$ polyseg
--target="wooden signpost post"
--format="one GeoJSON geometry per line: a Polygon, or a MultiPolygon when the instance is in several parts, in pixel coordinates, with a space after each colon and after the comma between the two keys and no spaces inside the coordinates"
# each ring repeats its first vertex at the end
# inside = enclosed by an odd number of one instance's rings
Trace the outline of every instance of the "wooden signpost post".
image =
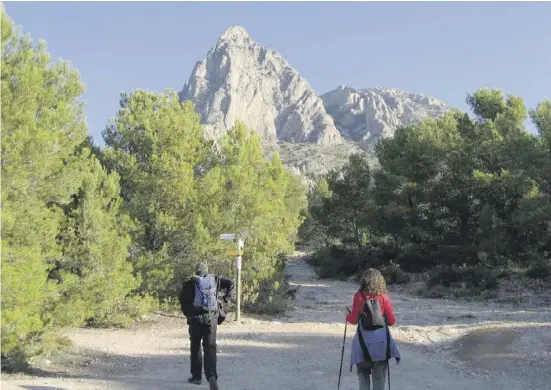
{"type": "Polygon", "coordinates": [[[237,235],[230,233],[225,233],[220,235],[220,240],[233,241],[237,243],[237,248],[228,251],[228,255],[236,257],[236,262],[235,264],[237,276],[236,285],[236,321],[240,321],[241,301],[241,278],[242,258],[244,247],[244,242],[248,236],[248,232],[246,231],[237,235]]]}

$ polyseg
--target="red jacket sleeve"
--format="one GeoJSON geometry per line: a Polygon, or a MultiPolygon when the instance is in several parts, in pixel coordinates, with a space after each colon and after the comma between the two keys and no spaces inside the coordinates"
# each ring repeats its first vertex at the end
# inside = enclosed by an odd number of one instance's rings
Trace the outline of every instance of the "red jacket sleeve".
{"type": "Polygon", "coordinates": [[[350,315],[349,313],[346,317],[347,322],[348,322],[354,325],[357,324],[361,313],[363,309],[363,301],[359,292],[357,292],[354,296],[353,301],[353,305],[350,315]]]}
{"type": "Polygon", "coordinates": [[[393,311],[392,303],[390,298],[385,292],[382,297],[383,299],[383,312],[386,319],[387,323],[389,326],[393,326],[395,324],[396,320],[393,311]]]}

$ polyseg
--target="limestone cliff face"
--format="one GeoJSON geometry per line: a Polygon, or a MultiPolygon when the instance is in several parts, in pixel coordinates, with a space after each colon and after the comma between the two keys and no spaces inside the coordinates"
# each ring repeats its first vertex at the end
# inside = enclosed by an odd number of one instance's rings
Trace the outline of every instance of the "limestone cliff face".
{"type": "Polygon", "coordinates": [[[423,120],[426,116],[439,117],[452,108],[448,105],[434,98],[419,94],[407,93],[396,89],[379,87],[366,89],[357,89],[346,86],[342,86],[321,96],[326,109],[332,117],[337,127],[345,139],[371,145],[381,137],[393,137],[396,128],[423,120]]]}
{"type": "Polygon", "coordinates": [[[435,98],[390,88],[380,88],[358,89],[347,86],[342,86],[321,96],[317,95],[305,80],[280,54],[255,42],[242,27],[232,26],[224,32],[202,61],[197,62],[189,79],[180,93],[180,100],[192,100],[200,116],[208,137],[217,138],[231,128],[238,118],[261,135],[267,159],[277,150],[286,166],[302,175],[315,176],[325,173],[344,164],[351,153],[368,153],[376,166],[377,162],[372,156],[373,146],[380,137],[392,137],[398,127],[420,121],[427,116],[439,117],[452,108],[435,98]]]}
{"type": "Polygon", "coordinates": [[[276,52],[260,45],[251,39],[244,29],[236,25],[226,30],[220,37],[217,43],[202,61],[197,62],[189,79],[180,94],[180,99],[193,101],[209,136],[218,137],[234,125],[237,118],[243,121],[251,128],[257,130],[265,142],[285,141],[294,143],[305,142],[323,145],[340,144],[342,139],[331,118],[326,112],[322,100],[299,74],[276,52]]]}

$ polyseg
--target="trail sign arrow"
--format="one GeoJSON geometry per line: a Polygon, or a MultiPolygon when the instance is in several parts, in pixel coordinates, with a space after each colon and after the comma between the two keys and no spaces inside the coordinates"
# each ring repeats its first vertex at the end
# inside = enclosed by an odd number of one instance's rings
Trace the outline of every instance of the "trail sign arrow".
{"type": "Polygon", "coordinates": [[[223,233],[225,234],[220,234],[220,239],[223,240],[234,240],[235,236],[233,233],[223,233]]]}

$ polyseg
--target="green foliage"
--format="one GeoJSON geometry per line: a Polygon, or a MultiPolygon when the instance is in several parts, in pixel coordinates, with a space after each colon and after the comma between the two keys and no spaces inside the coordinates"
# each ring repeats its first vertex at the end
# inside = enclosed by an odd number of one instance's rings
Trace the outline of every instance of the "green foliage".
{"type": "Polygon", "coordinates": [[[534,264],[527,270],[525,274],[529,277],[533,279],[544,279],[551,280],[551,262],[548,258],[543,261],[538,261],[534,264]]]}
{"type": "Polygon", "coordinates": [[[121,95],[121,109],[104,133],[106,145],[102,158],[106,165],[121,175],[121,193],[130,216],[135,220],[138,227],[133,234],[134,270],[143,282],[137,291],[145,292],[165,301],[176,296],[183,280],[190,275],[196,262],[201,261],[208,262],[211,271],[233,276],[232,260],[225,253],[228,248],[219,240],[219,234],[229,232],[249,232],[243,262],[243,304],[254,304],[259,297],[259,288],[265,282],[278,280],[277,255],[293,249],[302,210],[306,208],[305,189],[297,177],[285,170],[277,153],[270,162],[264,160],[260,136],[240,122],[214,145],[204,137],[198,116],[189,102],[182,104],[173,90],[160,94],[138,90],[131,95],[121,95]]]}
{"type": "Polygon", "coordinates": [[[365,191],[359,193],[351,183],[365,183],[369,173],[352,169],[358,163],[352,158],[340,173],[334,172],[327,176],[327,191],[318,184],[311,193],[306,227],[301,228],[302,238],[318,248],[314,260],[322,274],[339,276],[350,271],[361,272],[365,267],[364,255],[360,251],[354,256],[337,254],[334,245],[365,247],[374,250],[391,245],[395,250],[394,256],[385,259],[381,266],[394,270],[391,260],[405,272],[423,272],[441,264],[431,279],[449,286],[456,277],[463,278],[468,287],[478,291],[495,286],[494,277],[488,274],[492,268],[500,269],[515,264],[524,267],[534,263],[534,257],[547,264],[551,246],[551,101],[545,100],[529,113],[539,132],[536,137],[525,129],[524,122],[528,115],[522,99],[511,95],[505,97],[501,91],[482,89],[466,98],[476,118],[454,110],[438,119],[429,119],[397,130],[394,137],[381,139],[375,149],[381,168],[373,173],[374,186],[364,186],[365,191]],[[360,221],[358,232],[365,232],[366,241],[351,239],[351,228],[356,221],[360,221]],[[349,198],[345,201],[338,189],[345,187],[349,198]],[[346,178],[337,185],[335,178],[346,178]]]}
{"type": "Polygon", "coordinates": [[[132,260],[135,272],[142,282],[138,291],[150,293],[161,299],[176,293],[179,286],[175,278],[190,271],[184,262],[186,258],[196,255],[193,226],[196,220],[196,171],[201,172],[207,162],[209,144],[204,139],[198,116],[190,103],[181,105],[175,92],[171,91],[161,94],[139,90],[129,95],[122,93],[119,112],[103,133],[106,147],[103,151],[102,160],[108,168],[117,172],[121,178],[121,195],[125,202],[124,207],[138,226],[132,235],[133,251],[132,260]]]}
{"type": "Polygon", "coordinates": [[[331,236],[329,231],[326,227],[330,225],[329,221],[331,217],[325,210],[325,205],[328,205],[332,195],[327,181],[323,178],[317,181],[312,191],[308,192],[308,211],[304,216],[304,221],[299,229],[299,236],[304,240],[312,244],[317,247],[322,245],[329,246],[332,242],[333,237],[331,236]]]}
{"type": "Polygon", "coordinates": [[[377,248],[359,248],[332,245],[328,247],[319,247],[312,255],[309,259],[309,263],[314,267],[321,278],[334,278],[345,279],[351,276],[360,274],[368,268],[375,268],[382,270],[396,255],[393,249],[377,248]]]}
{"type": "MultiPolygon", "coordinates": [[[[266,162],[263,157],[259,134],[248,129],[241,121],[220,140],[220,147],[215,164],[199,183],[200,192],[207,195],[199,200],[199,207],[202,213],[203,228],[210,240],[205,242],[201,249],[204,254],[217,248],[218,234],[225,232],[249,232],[243,262],[243,302],[250,310],[258,311],[263,304],[269,306],[275,295],[263,294],[264,289],[270,290],[274,282],[281,280],[283,270],[280,266],[279,254],[291,251],[295,240],[302,210],[306,208],[305,190],[298,178],[284,169],[277,152],[273,157],[271,162],[266,162]]],[[[233,276],[233,271],[228,264],[225,271],[233,276]]]]}
{"type": "Polygon", "coordinates": [[[128,262],[131,224],[127,216],[120,209],[121,200],[119,196],[119,178],[116,172],[109,175],[94,156],[82,160],[83,166],[81,171],[82,181],[78,194],[73,195],[73,202],[65,208],[66,219],[62,225],[58,240],[62,248],[62,255],[56,262],[56,266],[50,273],[50,277],[62,282],[59,291],[61,297],[53,310],[52,322],[58,326],[79,325],[86,321],[97,324],[112,323],[117,318],[124,317],[123,307],[127,305],[127,295],[140,284],[132,274],[132,265],[128,262]]]}
{"type": "Polygon", "coordinates": [[[400,266],[392,261],[387,265],[382,267],[380,270],[385,279],[387,284],[405,284],[411,280],[411,276],[403,271],[400,266]]]}
{"type": "Polygon", "coordinates": [[[70,202],[70,195],[75,192],[79,183],[75,176],[75,148],[85,140],[86,134],[82,105],[78,100],[83,91],[78,72],[70,68],[68,64],[60,61],[51,65],[44,41],[35,46],[30,38],[21,34],[1,9],[2,49],[1,79],[2,177],[2,353],[24,356],[42,336],[50,321],[44,308],[55,296],[56,286],[46,280],[50,260],[61,254],[55,240],[63,215],[61,208],[70,202]]]}
{"type": "MultiPolygon", "coordinates": [[[[247,311],[252,313],[275,314],[281,314],[287,309],[287,299],[284,288],[285,284],[284,269],[285,264],[283,260],[278,260],[275,272],[276,276],[270,279],[264,279],[253,292],[255,295],[254,299],[246,299],[245,302],[248,302],[247,306],[247,311]]],[[[253,291],[251,288],[249,291],[253,291]]]]}
{"type": "Polygon", "coordinates": [[[331,278],[344,279],[360,271],[359,270],[356,264],[360,261],[357,250],[346,250],[345,248],[334,246],[329,247],[320,247],[313,253],[309,259],[309,263],[314,267],[319,277],[324,279],[331,278]]]}
{"type": "Polygon", "coordinates": [[[415,273],[427,271],[436,265],[434,257],[421,252],[417,250],[411,250],[400,254],[396,259],[396,264],[400,266],[403,271],[415,273]]]}
{"type": "Polygon", "coordinates": [[[12,25],[3,8],[1,12],[2,50],[1,78],[2,174],[2,281],[1,285],[3,366],[6,361],[11,368],[24,368],[29,356],[39,354],[60,343],[52,342],[57,331],[67,326],[81,326],[87,323],[104,324],[124,323],[144,312],[149,304],[147,299],[127,296],[139,282],[132,276],[132,266],[128,261],[131,223],[120,207],[119,175],[107,173],[96,158],[90,154],[83,104],[79,100],[84,90],[78,72],[62,61],[52,63],[44,42],[36,44],[12,25]]]}
{"type": "Polygon", "coordinates": [[[472,292],[480,292],[487,289],[495,289],[498,285],[497,274],[492,270],[480,265],[472,267],[464,265],[459,266],[455,265],[440,265],[431,270],[429,276],[428,287],[440,286],[449,287],[462,288],[472,292]]]}

